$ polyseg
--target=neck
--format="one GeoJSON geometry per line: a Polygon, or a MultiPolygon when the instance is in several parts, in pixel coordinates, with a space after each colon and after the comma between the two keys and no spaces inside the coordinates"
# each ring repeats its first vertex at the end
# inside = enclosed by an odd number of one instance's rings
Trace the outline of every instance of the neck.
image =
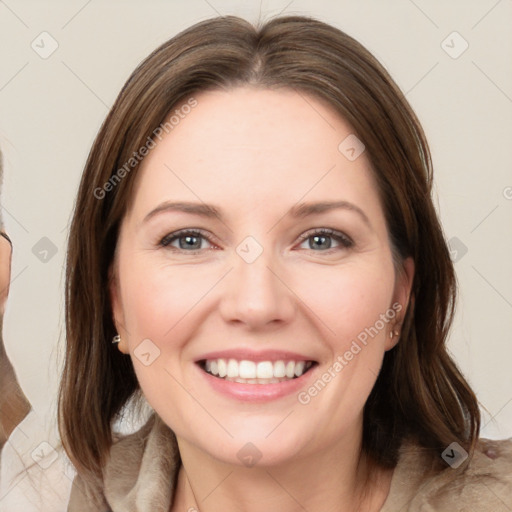
{"type": "Polygon", "coordinates": [[[380,510],[387,496],[393,470],[371,469],[366,457],[361,455],[361,432],[356,439],[352,436],[333,446],[279,465],[249,468],[244,466],[227,464],[212,458],[196,447],[178,438],[181,457],[183,464],[180,470],[175,498],[172,510],[206,512],[221,510],[228,512],[236,511],[257,512],[264,510],[279,510],[283,512],[315,511],[330,512],[371,512],[380,510]]]}

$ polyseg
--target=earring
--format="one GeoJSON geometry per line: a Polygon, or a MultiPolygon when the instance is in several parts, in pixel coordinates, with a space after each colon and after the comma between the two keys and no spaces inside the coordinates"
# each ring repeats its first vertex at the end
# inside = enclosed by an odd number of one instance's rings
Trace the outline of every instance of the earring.
{"type": "Polygon", "coordinates": [[[120,335],[118,334],[113,337],[112,342],[114,344],[120,343],[121,339],[120,335]]]}
{"type": "Polygon", "coordinates": [[[398,336],[399,336],[400,333],[399,332],[397,329],[394,330],[389,333],[390,338],[393,339],[393,337],[398,336]]]}

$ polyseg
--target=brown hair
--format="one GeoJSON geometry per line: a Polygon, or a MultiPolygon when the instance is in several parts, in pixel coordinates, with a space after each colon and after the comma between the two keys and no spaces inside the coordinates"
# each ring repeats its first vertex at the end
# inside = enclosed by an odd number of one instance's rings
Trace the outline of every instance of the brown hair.
{"type": "Polygon", "coordinates": [[[177,35],[150,54],[130,76],[103,124],[92,147],[82,177],[70,233],[67,260],[66,303],[67,350],[59,400],[59,428],[65,449],[81,475],[100,477],[112,442],[112,422],[130,397],[141,395],[130,357],[121,353],[111,342],[115,331],[108,292],[108,280],[120,224],[130,199],[137,166],[119,180],[119,170],[165,120],[174,107],[199,91],[231,88],[246,84],[264,88],[286,88],[322,99],[351,125],[364,145],[375,174],[387,222],[392,247],[399,261],[411,255],[416,265],[411,302],[404,317],[400,343],[385,354],[381,371],[364,409],[363,449],[374,463],[386,467],[395,467],[400,444],[408,435],[439,455],[455,439],[472,454],[481,425],[477,399],[448,353],[445,345],[456,299],[456,281],[450,255],[431,199],[432,163],[423,130],[401,91],[376,59],[355,40],[334,27],[311,18],[295,16],[275,18],[258,28],[237,17],[228,16],[203,21],[177,35]],[[116,177],[117,181],[108,193],[95,193],[116,177]]]}

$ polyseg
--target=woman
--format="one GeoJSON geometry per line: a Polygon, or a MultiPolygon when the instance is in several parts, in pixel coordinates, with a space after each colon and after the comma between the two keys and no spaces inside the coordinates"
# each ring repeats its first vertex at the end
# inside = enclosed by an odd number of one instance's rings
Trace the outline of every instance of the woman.
{"type": "MultiPolygon", "coordinates": [[[[66,457],[57,457],[57,452],[62,453],[62,447],[49,435],[45,424],[31,406],[19,384],[15,371],[6,353],[2,334],[3,318],[11,280],[11,264],[13,248],[10,238],[5,232],[0,208],[0,510],[7,512],[22,510],[26,512],[42,512],[63,510],[68,501],[70,488],[69,480],[73,471],[68,468],[66,457]]],[[[2,156],[0,151],[0,186],[3,178],[2,156]]]]}
{"type": "Polygon", "coordinates": [[[512,505],[512,440],[496,442],[478,439],[480,416],[476,397],[448,354],[445,345],[456,297],[454,269],[431,198],[432,172],[428,146],[414,113],[382,66],[356,41],[329,25],[304,17],[279,17],[257,29],[239,18],[223,17],[196,24],[154,51],[130,76],[96,138],[83,175],[70,234],[67,268],[67,352],[60,397],[60,429],[63,443],[78,472],[68,510],[202,510],[303,510],[372,511],[469,509],[483,511],[512,505]],[[112,424],[130,398],[146,398],[154,412],[141,430],[127,437],[112,436],[112,424]]]}
{"type": "MultiPolygon", "coordinates": [[[[5,350],[3,338],[3,319],[9,288],[11,276],[11,268],[12,246],[11,240],[5,232],[4,228],[1,207],[0,210],[0,450],[4,445],[11,433],[30,411],[30,405],[19,385],[14,370],[5,350]]],[[[0,186],[1,188],[3,177],[3,165],[2,154],[0,151],[0,186]]]]}

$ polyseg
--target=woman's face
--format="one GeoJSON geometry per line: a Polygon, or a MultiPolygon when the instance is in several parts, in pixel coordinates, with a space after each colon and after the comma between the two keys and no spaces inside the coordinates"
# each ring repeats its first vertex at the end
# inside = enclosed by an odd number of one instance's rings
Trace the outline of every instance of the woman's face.
{"type": "Polygon", "coordinates": [[[141,164],[133,198],[121,227],[114,266],[111,293],[115,322],[121,337],[120,350],[130,354],[142,391],[152,407],[183,441],[225,462],[275,464],[331,448],[344,440],[359,441],[363,407],[378,375],[385,351],[393,347],[399,338],[389,336],[405,313],[413,270],[412,261],[406,260],[404,275],[395,272],[384,215],[365,152],[348,125],[329,108],[315,98],[292,91],[273,91],[246,87],[227,92],[213,91],[197,94],[194,108],[182,109],[177,123],[149,152],[141,164]]]}

